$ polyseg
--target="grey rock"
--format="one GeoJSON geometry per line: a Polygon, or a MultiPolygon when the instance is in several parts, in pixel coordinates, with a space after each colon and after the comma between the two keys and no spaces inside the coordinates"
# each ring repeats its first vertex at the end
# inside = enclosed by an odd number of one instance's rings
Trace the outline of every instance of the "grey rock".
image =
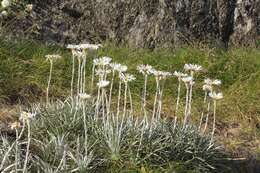
{"type": "MultiPolygon", "coordinates": [[[[34,9],[31,13],[22,17],[13,19],[7,31],[4,35],[7,37],[30,38],[50,43],[57,43],[62,45],[72,43],[92,42],[97,43],[106,40],[112,40],[121,43],[126,43],[134,46],[151,48],[162,47],[175,47],[187,43],[203,42],[217,44],[226,47],[229,45],[246,45],[255,46],[260,34],[260,0],[44,0],[33,0],[34,9]]],[[[9,22],[11,19],[5,19],[3,25],[9,22]]]]}

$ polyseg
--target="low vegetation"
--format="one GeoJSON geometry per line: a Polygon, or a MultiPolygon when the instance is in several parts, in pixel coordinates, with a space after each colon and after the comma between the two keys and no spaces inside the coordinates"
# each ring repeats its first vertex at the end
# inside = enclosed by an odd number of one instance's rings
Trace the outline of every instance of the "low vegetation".
{"type": "MultiPolygon", "coordinates": [[[[257,153],[260,133],[259,126],[260,120],[259,116],[260,108],[258,104],[260,93],[260,52],[256,49],[235,49],[225,52],[207,47],[189,47],[170,50],[158,50],[154,51],[107,44],[99,50],[89,52],[86,59],[87,64],[72,68],[72,61],[71,52],[66,49],[55,46],[48,46],[27,41],[16,43],[0,41],[0,94],[2,105],[19,105],[23,109],[30,107],[30,114],[17,110],[19,116],[24,115],[31,118],[22,119],[21,130],[13,130],[14,137],[2,135],[1,153],[8,153],[8,158],[2,161],[1,168],[16,169],[34,171],[38,170],[47,172],[72,171],[76,172],[85,171],[123,170],[147,172],[151,170],[163,172],[174,170],[178,172],[205,172],[224,171],[226,166],[225,160],[233,155],[223,154],[224,150],[217,147],[223,145],[228,153],[236,153],[240,158],[245,156],[236,151],[245,146],[244,152],[257,153]],[[106,87],[106,75],[103,74],[94,79],[92,61],[101,56],[111,56],[114,61],[128,66],[128,71],[135,76],[119,75],[120,80],[113,80],[114,88],[107,94],[103,87],[106,87]],[[195,84],[193,88],[193,79],[180,85],[178,78],[170,77],[161,81],[157,78],[141,75],[136,69],[139,64],[149,64],[154,68],[172,73],[182,69],[186,63],[201,64],[204,69],[196,75],[195,84]],[[219,101],[214,100],[214,110],[207,110],[207,105],[204,98],[222,98],[217,93],[205,94],[202,88],[205,78],[221,79],[223,85],[215,90],[222,90],[225,99],[219,101]],[[71,75],[74,69],[76,83],[72,83],[71,75]],[[93,81],[98,82],[98,89],[93,89],[93,81]],[[211,128],[206,128],[206,132],[202,133],[201,129],[202,125],[211,128]],[[49,54],[59,54],[62,58],[55,56],[44,57],[49,54]],[[181,120],[191,118],[192,124],[181,120]],[[217,142],[213,141],[214,131],[217,135],[217,142]],[[118,95],[122,88],[121,103],[118,95]],[[89,100],[82,102],[82,97],[89,100]],[[18,163],[17,159],[26,160],[18,163]],[[134,82],[126,82],[132,78],[134,82]],[[180,104],[175,102],[180,98],[180,104]],[[91,99],[95,95],[98,99],[91,99]],[[58,98],[64,101],[56,101],[58,98]],[[179,85],[183,88],[178,90],[179,85]],[[15,162],[20,164],[11,165],[15,162]],[[216,102],[218,107],[216,112],[216,102]]],[[[15,119],[12,125],[18,126],[15,119]]]]}

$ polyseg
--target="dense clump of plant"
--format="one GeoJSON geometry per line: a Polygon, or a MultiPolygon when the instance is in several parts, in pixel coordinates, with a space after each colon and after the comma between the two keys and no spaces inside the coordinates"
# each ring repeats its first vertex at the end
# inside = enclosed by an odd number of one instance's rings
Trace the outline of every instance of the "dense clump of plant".
{"type": "Polygon", "coordinates": [[[204,110],[201,115],[201,121],[198,127],[193,125],[190,121],[192,114],[192,104],[196,73],[203,70],[202,66],[194,64],[185,64],[184,69],[187,73],[177,72],[172,73],[158,70],[149,65],[141,65],[137,67],[138,71],[144,75],[144,86],[141,98],[141,110],[144,116],[135,117],[131,89],[131,83],[136,80],[135,76],[127,72],[128,67],[118,63],[111,63],[112,59],[106,56],[93,60],[91,86],[87,88],[86,72],[86,66],[89,62],[88,53],[98,50],[102,45],[83,44],[79,45],[67,45],[72,52],[72,63],[71,94],[66,101],[54,101],[48,97],[54,69],[53,63],[62,57],[58,55],[46,55],[47,59],[50,63],[50,70],[46,92],[46,105],[35,105],[27,112],[21,111],[20,120],[9,125],[15,132],[15,137],[13,143],[9,144],[10,139],[2,138],[3,143],[2,150],[3,156],[0,169],[5,172],[9,171],[20,172],[81,172],[92,171],[107,172],[115,170],[124,170],[148,167],[158,169],[167,169],[171,166],[180,163],[186,166],[185,170],[196,170],[201,172],[217,170],[220,165],[221,153],[215,143],[214,138],[217,100],[224,98],[221,92],[216,92],[217,86],[221,84],[220,80],[205,79],[203,87],[205,93],[204,104],[208,106],[206,120],[203,131],[201,128],[204,117],[204,110]],[[174,76],[178,78],[178,90],[175,117],[173,121],[162,118],[163,96],[165,83],[167,79],[174,76]],[[152,110],[148,110],[146,98],[148,85],[147,78],[154,78],[156,86],[152,110]],[[179,111],[181,83],[186,87],[186,93],[183,117],[179,111]],[[213,125],[210,139],[205,133],[208,123],[208,118],[212,101],[213,103],[213,125]],[[114,86],[117,80],[116,100],[112,98],[114,86]],[[177,117],[184,118],[178,121],[177,117]]]}
{"type": "Polygon", "coordinates": [[[176,165],[182,165],[187,170],[197,170],[198,172],[217,171],[221,164],[223,157],[219,148],[216,144],[212,144],[210,137],[201,135],[197,128],[189,125],[185,129],[179,124],[175,124],[169,120],[156,120],[146,123],[144,116],[133,120],[131,116],[121,117],[112,114],[104,119],[101,117],[95,118],[95,107],[88,103],[81,104],[80,108],[74,108],[70,99],[64,102],[59,101],[50,105],[40,107],[33,106],[32,109],[37,115],[25,115],[22,126],[19,130],[15,126],[18,138],[6,139],[8,138],[2,135],[1,142],[1,155],[6,157],[1,157],[1,170],[7,172],[22,171],[26,163],[26,171],[33,172],[101,172],[120,172],[120,170],[138,170],[142,168],[166,170],[177,169],[176,165]],[[30,142],[29,152],[27,147],[30,142]]]}

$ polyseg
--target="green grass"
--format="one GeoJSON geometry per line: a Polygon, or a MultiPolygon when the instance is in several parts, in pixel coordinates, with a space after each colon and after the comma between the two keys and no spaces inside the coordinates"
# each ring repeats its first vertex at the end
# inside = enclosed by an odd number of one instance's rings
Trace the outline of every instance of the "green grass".
{"type": "MultiPolygon", "coordinates": [[[[219,103],[219,107],[217,111],[217,129],[223,130],[219,133],[224,134],[226,129],[238,126],[238,135],[233,135],[232,138],[222,142],[229,148],[234,141],[248,145],[248,150],[251,150],[248,140],[256,140],[260,135],[260,130],[255,127],[260,123],[260,106],[259,102],[260,94],[260,53],[259,49],[249,48],[231,49],[228,51],[217,50],[209,47],[185,47],[172,50],[160,49],[155,50],[139,49],[111,44],[106,44],[104,48],[97,52],[96,54],[92,53],[89,57],[89,64],[92,64],[93,57],[106,55],[112,57],[113,61],[128,65],[130,72],[137,74],[136,69],[137,64],[149,64],[159,69],[168,71],[181,70],[185,63],[196,63],[202,65],[207,71],[196,77],[201,81],[206,77],[221,79],[223,82],[221,89],[224,94],[224,99],[219,103]]],[[[65,97],[69,94],[71,70],[71,59],[70,52],[63,48],[57,46],[45,45],[33,42],[25,41],[13,43],[0,40],[0,98],[1,102],[15,104],[20,103],[24,104],[44,99],[49,69],[49,64],[44,57],[47,54],[59,53],[65,58],[55,63],[52,83],[50,92],[52,98],[57,97],[61,98],[65,97]]],[[[171,79],[166,82],[163,111],[165,116],[172,116],[173,112],[173,103],[176,96],[177,80],[171,79]]],[[[143,80],[141,75],[137,75],[137,80],[131,86],[134,96],[135,104],[138,105],[140,100],[141,89],[143,85],[143,80]]],[[[194,110],[196,112],[200,111],[199,107],[203,97],[203,92],[198,89],[202,82],[198,82],[195,95],[194,110]]],[[[155,88],[155,83],[153,78],[149,78],[149,85],[148,92],[151,93],[148,97],[151,101],[155,88]]],[[[196,122],[199,118],[199,114],[194,113],[193,117],[196,122]]],[[[88,79],[90,79],[91,69],[91,65],[88,66],[88,79]]],[[[234,150],[238,147],[237,145],[234,150]]]]}

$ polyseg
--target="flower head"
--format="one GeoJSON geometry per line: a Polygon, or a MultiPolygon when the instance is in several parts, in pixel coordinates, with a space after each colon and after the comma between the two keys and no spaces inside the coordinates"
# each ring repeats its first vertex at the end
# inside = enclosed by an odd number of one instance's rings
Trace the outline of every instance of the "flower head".
{"type": "Polygon", "coordinates": [[[113,63],[111,64],[110,65],[110,66],[112,69],[121,73],[124,72],[126,72],[128,68],[126,65],[124,65],[117,63],[113,63]]]}
{"type": "Polygon", "coordinates": [[[151,74],[151,70],[153,69],[152,66],[148,65],[145,65],[141,64],[143,65],[138,65],[137,68],[138,71],[144,75],[148,75],[151,74]]]}
{"type": "Polygon", "coordinates": [[[81,58],[85,57],[85,55],[83,51],[79,49],[72,49],[72,54],[74,57],[81,58]]]}
{"type": "Polygon", "coordinates": [[[204,80],[204,83],[207,85],[217,85],[217,86],[221,85],[222,81],[221,83],[221,80],[216,79],[214,80],[207,78],[204,80]]]}
{"type": "Polygon", "coordinates": [[[84,93],[80,93],[79,96],[80,99],[85,100],[91,99],[91,95],[84,93]]]}
{"type": "Polygon", "coordinates": [[[96,65],[100,65],[100,59],[99,58],[95,58],[94,60],[93,58],[93,64],[96,65]]]}
{"type": "Polygon", "coordinates": [[[151,69],[150,72],[152,74],[159,80],[165,79],[170,76],[171,76],[171,73],[169,72],[161,71],[153,69],[151,69]]]}
{"type": "Polygon", "coordinates": [[[54,61],[58,59],[59,59],[63,58],[61,56],[57,54],[52,54],[54,55],[47,55],[45,56],[47,60],[54,61]]]}
{"type": "Polygon", "coordinates": [[[202,66],[195,64],[185,64],[184,67],[185,70],[188,71],[198,72],[203,70],[202,66]]]}
{"type": "Polygon", "coordinates": [[[223,94],[221,92],[217,93],[213,91],[214,92],[210,92],[209,95],[213,100],[218,100],[223,99],[223,94]]]}
{"type": "Polygon", "coordinates": [[[212,86],[207,84],[204,84],[203,87],[203,91],[212,91],[212,86]]]}
{"type": "Polygon", "coordinates": [[[130,74],[125,74],[121,73],[120,76],[119,76],[122,81],[126,82],[130,82],[136,80],[135,76],[130,74]]]}
{"type": "Polygon", "coordinates": [[[31,4],[27,4],[26,7],[26,11],[31,12],[33,9],[33,5],[31,4]]]}
{"type": "Polygon", "coordinates": [[[4,9],[1,13],[2,16],[7,16],[8,14],[9,13],[5,10],[4,9]]]}
{"type": "Polygon", "coordinates": [[[103,88],[108,86],[110,82],[105,80],[102,80],[98,82],[97,85],[99,88],[103,88]]]}
{"type": "Polygon", "coordinates": [[[23,121],[27,120],[32,119],[36,116],[36,113],[31,113],[23,111],[22,113],[21,111],[20,118],[19,119],[23,121]]]}
{"type": "Polygon", "coordinates": [[[193,77],[189,76],[185,77],[182,77],[181,79],[185,84],[189,83],[193,81],[193,77]]]}
{"type": "Polygon", "coordinates": [[[101,58],[99,62],[100,62],[100,65],[105,66],[105,65],[109,65],[112,59],[112,58],[105,56],[101,58]]]}
{"type": "Polygon", "coordinates": [[[6,8],[10,6],[11,4],[11,0],[2,0],[1,4],[2,8],[6,8]]]}
{"type": "Polygon", "coordinates": [[[180,72],[176,71],[172,74],[175,76],[180,80],[181,78],[189,76],[187,74],[180,72]]]}
{"type": "Polygon", "coordinates": [[[10,127],[12,130],[17,129],[21,127],[21,123],[18,121],[16,121],[12,123],[11,122],[10,127]]]}

